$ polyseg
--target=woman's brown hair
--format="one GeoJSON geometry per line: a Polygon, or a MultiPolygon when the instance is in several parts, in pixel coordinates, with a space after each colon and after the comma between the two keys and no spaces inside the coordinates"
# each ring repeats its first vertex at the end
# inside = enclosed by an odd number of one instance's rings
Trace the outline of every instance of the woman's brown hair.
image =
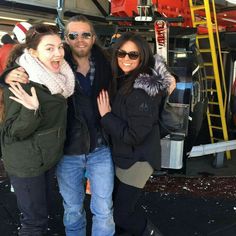
{"type": "MultiPolygon", "coordinates": [[[[13,49],[10,54],[8,59],[7,68],[11,68],[15,66],[15,62],[17,58],[23,54],[24,50],[25,49],[29,49],[31,48],[36,50],[43,36],[50,35],[59,35],[59,29],[55,26],[43,24],[38,24],[34,26],[33,26],[27,31],[26,36],[26,42],[23,44],[17,44],[13,49]]],[[[0,87],[0,124],[4,119],[4,108],[3,93],[3,89],[4,88],[0,87]]]]}
{"type": "Polygon", "coordinates": [[[4,104],[3,93],[3,89],[0,85],[0,123],[2,123],[4,119],[4,113],[5,115],[4,110],[4,104]]]}
{"type": "Polygon", "coordinates": [[[7,68],[9,68],[13,67],[17,58],[23,54],[25,48],[29,49],[31,48],[36,50],[43,36],[50,35],[59,35],[59,30],[56,26],[43,24],[38,24],[34,26],[33,26],[27,31],[26,36],[26,42],[23,44],[19,44],[14,47],[10,54],[8,59],[7,68]]]}

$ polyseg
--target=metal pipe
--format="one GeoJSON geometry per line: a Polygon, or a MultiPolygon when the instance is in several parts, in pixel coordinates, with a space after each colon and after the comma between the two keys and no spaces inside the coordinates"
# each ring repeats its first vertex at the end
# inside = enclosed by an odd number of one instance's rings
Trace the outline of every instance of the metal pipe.
{"type": "Polygon", "coordinates": [[[64,15],[64,4],[65,4],[64,0],[58,0],[57,3],[57,14],[58,12],[56,19],[56,23],[60,30],[63,36],[64,32],[64,21],[63,23],[64,15]]]}
{"type": "Polygon", "coordinates": [[[210,144],[201,145],[192,147],[192,150],[188,153],[188,157],[195,157],[205,155],[218,153],[232,150],[236,149],[236,140],[229,140],[231,141],[227,141],[210,144]]]}

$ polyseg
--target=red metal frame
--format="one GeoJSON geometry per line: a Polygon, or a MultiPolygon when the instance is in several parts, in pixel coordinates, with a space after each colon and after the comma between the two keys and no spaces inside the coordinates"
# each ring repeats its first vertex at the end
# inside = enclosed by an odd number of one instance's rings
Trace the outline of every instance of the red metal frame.
{"type": "Polygon", "coordinates": [[[111,13],[113,16],[128,17],[133,16],[133,11],[137,13],[137,0],[112,0],[111,3],[111,13]]]}
{"type": "MultiPolygon", "coordinates": [[[[190,27],[192,26],[188,0],[172,1],[174,0],[152,0],[153,4],[156,8],[158,12],[162,14],[163,16],[172,17],[176,17],[181,16],[185,19],[183,23],[171,23],[171,25],[176,25],[186,27],[190,27]]],[[[113,16],[128,17],[132,17],[134,11],[137,15],[138,14],[137,7],[137,0],[112,0],[111,3],[111,13],[113,16]]]]}
{"type": "MultiPolygon", "coordinates": [[[[156,8],[158,12],[164,16],[171,18],[181,16],[185,19],[183,23],[172,23],[169,25],[175,26],[192,27],[192,22],[189,5],[189,0],[152,0],[153,4],[156,8]]],[[[132,17],[134,12],[138,15],[137,6],[137,0],[111,0],[111,15],[118,17],[132,17]]],[[[217,13],[218,26],[220,31],[236,31],[236,10],[228,10],[221,12],[217,13]]],[[[208,29],[202,29],[199,31],[203,32],[208,29]]]]}

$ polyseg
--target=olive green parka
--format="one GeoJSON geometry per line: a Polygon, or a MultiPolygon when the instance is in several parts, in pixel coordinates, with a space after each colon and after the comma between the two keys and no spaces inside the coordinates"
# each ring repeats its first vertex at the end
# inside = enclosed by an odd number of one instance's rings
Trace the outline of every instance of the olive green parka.
{"type": "Polygon", "coordinates": [[[8,97],[10,96],[14,96],[6,86],[4,90],[5,119],[1,126],[1,139],[2,157],[6,171],[11,175],[22,177],[31,177],[40,175],[54,166],[59,161],[63,154],[63,149],[65,137],[67,110],[67,100],[61,95],[52,95],[46,87],[37,83],[31,82],[30,83],[22,86],[31,95],[30,88],[33,86],[36,90],[40,105],[38,111],[30,110],[8,97]]]}

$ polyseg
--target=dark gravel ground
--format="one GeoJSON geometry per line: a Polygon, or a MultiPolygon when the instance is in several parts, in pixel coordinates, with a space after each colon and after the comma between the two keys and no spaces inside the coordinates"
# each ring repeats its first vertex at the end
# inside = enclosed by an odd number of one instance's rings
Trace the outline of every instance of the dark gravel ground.
{"type": "Polygon", "coordinates": [[[234,176],[221,177],[221,176],[197,177],[187,177],[165,176],[158,177],[152,177],[144,189],[148,192],[158,192],[162,195],[166,196],[171,195],[181,196],[182,195],[190,197],[205,197],[210,198],[208,197],[222,198],[232,200],[236,200],[236,177],[234,176]]]}
{"type": "Polygon", "coordinates": [[[151,178],[146,187],[144,197],[142,200],[142,206],[150,217],[159,227],[166,236],[188,236],[197,235],[232,236],[236,236],[236,188],[236,177],[232,176],[224,177],[217,176],[211,177],[183,177],[161,176],[151,178]]]}
{"type": "MultiPolygon", "coordinates": [[[[236,177],[233,176],[229,177],[189,177],[167,176],[152,177],[146,187],[138,209],[140,212],[144,211],[147,215],[159,228],[163,232],[164,236],[222,236],[236,236],[236,203],[235,199],[236,193],[236,177]]],[[[17,229],[19,226],[19,213],[16,206],[16,200],[14,194],[10,190],[10,186],[8,180],[2,178],[0,185],[0,236],[12,236],[17,235],[17,229]]],[[[61,200],[55,185],[54,198],[53,215],[49,222],[49,231],[48,235],[61,236],[65,236],[62,220],[62,209],[61,200]]],[[[91,224],[91,214],[88,214],[88,229],[91,224]]],[[[87,196],[85,204],[87,209],[89,204],[89,196],[87,196]]]]}

